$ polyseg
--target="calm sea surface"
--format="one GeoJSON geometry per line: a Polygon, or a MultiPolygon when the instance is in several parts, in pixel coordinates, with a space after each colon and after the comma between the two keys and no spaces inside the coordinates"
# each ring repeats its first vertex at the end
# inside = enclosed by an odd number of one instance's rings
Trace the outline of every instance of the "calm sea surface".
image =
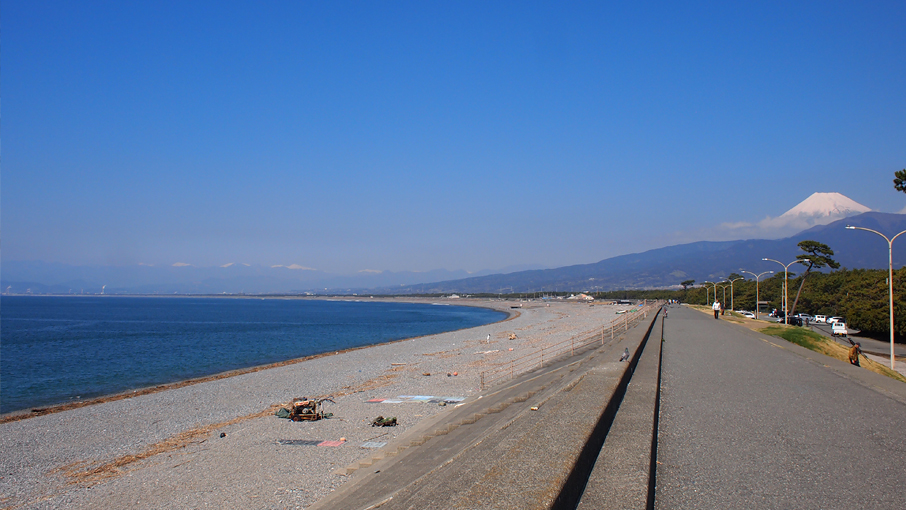
{"type": "Polygon", "coordinates": [[[423,304],[268,299],[83,297],[3,296],[0,300],[0,413],[100,396],[321,353],[482,325],[502,320],[507,314],[480,308],[423,304]]]}

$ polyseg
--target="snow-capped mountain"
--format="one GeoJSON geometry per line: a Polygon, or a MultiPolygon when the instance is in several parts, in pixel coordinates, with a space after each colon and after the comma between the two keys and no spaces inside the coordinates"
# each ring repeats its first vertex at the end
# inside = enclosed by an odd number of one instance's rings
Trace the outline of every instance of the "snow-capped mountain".
{"type": "Polygon", "coordinates": [[[801,230],[820,225],[825,225],[841,219],[871,211],[871,209],[839,193],[834,192],[826,193],[816,192],[803,201],[780,216],[775,218],[768,218],[759,223],[759,227],[765,228],[787,230],[801,230]]]}
{"type": "Polygon", "coordinates": [[[823,225],[842,218],[871,211],[871,209],[839,193],[834,192],[826,193],[816,192],[779,217],[786,218],[803,217],[814,218],[823,225]]]}

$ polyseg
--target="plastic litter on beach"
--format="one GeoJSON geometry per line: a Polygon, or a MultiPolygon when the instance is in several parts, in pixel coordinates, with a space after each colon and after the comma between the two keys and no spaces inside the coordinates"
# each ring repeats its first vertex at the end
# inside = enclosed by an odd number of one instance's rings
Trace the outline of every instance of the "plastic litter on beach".
{"type": "Polygon", "coordinates": [[[365,403],[379,403],[390,404],[411,403],[415,403],[419,402],[437,404],[443,402],[449,404],[454,404],[465,400],[465,397],[447,397],[411,395],[406,395],[393,398],[377,398],[366,400],[365,403]]]}
{"type": "Polygon", "coordinates": [[[369,442],[366,442],[362,443],[361,447],[364,448],[379,448],[383,447],[387,445],[387,442],[367,441],[369,442]]]}
{"type": "Polygon", "coordinates": [[[277,443],[283,445],[306,446],[318,446],[335,447],[343,445],[346,441],[343,437],[340,441],[328,440],[313,440],[291,439],[283,439],[277,440],[277,443]]]}

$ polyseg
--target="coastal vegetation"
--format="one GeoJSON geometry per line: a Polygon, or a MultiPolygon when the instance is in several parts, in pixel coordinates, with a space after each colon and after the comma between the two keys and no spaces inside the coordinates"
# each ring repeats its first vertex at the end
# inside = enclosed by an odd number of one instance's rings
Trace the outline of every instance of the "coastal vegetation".
{"type": "MultiPolygon", "coordinates": [[[[889,333],[887,270],[841,268],[831,272],[812,272],[808,274],[808,282],[804,285],[805,274],[788,273],[790,290],[801,288],[796,308],[797,312],[843,317],[851,328],[861,330],[861,335],[883,337],[889,333]]],[[[673,299],[689,304],[708,305],[714,298],[711,286],[692,287],[692,282],[686,280],[684,289],[645,289],[587,292],[598,301],[654,299],[668,300],[673,299]]],[[[719,297],[729,309],[731,303],[736,310],[756,310],[756,284],[755,279],[736,280],[732,289],[718,286],[719,297]]],[[[761,306],[760,313],[766,314],[775,309],[782,310],[784,273],[779,272],[768,278],[762,279],[758,286],[761,301],[766,303],[761,306]]],[[[894,303],[895,316],[903,319],[895,321],[895,333],[899,339],[906,335],[906,300],[906,267],[893,271],[894,303]]],[[[469,294],[473,297],[524,299],[562,298],[570,296],[571,292],[469,294]]],[[[792,304],[795,293],[788,296],[792,304]]]]}
{"type": "MultiPolygon", "coordinates": [[[[808,284],[802,288],[797,310],[807,314],[845,317],[848,325],[871,337],[889,334],[887,271],[883,270],[843,268],[829,273],[814,272],[810,274],[808,284]]],[[[761,281],[759,285],[760,298],[768,304],[762,306],[761,311],[766,312],[775,309],[781,309],[784,276],[782,272],[761,281]]],[[[738,309],[755,310],[756,282],[752,280],[737,281],[734,286],[734,307],[738,309]]],[[[894,310],[895,317],[906,317],[906,302],[902,302],[902,296],[906,296],[906,267],[893,271],[894,310]]],[[[694,304],[707,304],[706,288],[696,288],[687,290],[685,301],[694,304]]],[[[895,322],[895,334],[899,336],[906,335],[906,319],[895,322]]],[[[789,274],[789,289],[802,285],[803,276],[789,274]]],[[[680,295],[684,291],[675,291],[680,295]]]]}

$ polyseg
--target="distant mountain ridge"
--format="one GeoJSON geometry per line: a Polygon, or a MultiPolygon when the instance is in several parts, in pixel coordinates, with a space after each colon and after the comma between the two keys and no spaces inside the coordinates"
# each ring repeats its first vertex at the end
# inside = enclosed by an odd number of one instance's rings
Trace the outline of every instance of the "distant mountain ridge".
{"type": "MultiPolygon", "coordinates": [[[[796,243],[807,239],[825,243],[835,251],[835,259],[847,268],[887,268],[887,243],[874,233],[845,230],[847,224],[875,229],[890,236],[906,229],[906,215],[868,212],[827,224],[816,226],[784,239],[771,240],[757,239],[715,242],[701,241],[608,258],[595,263],[568,266],[554,269],[522,268],[491,274],[469,274],[464,271],[380,272],[343,276],[302,268],[253,266],[232,264],[227,267],[202,268],[190,266],[79,267],[35,262],[3,262],[1,286],[4,292],[23,293],[100,293],[104,284],[106,293],[152,294],[289,293],[337,294],[370,293],[374,294],[489,293],[556,291],[597,291],[672,287],[685,280],[715,280],[742,269],[755,272],[783,270],[778,264],[760,260],[765,257],[790,262],[802,253],[796,243]]],[[[906,264],[906,243],[901,248],[895,243],[893,254],[896,268],[906,264]]],[[[791,271],[802,270],[797,266],[792,266],[791,271]]]]}
{"type": "MultiPolygon", "coordinates": [[[[558,291],[599,291],[671,287],[691,278],[698,282],[722,278],[741,269],[759,273],[763,271],[783,271],[779,264],[761,260],[766,257],[789,263],[803,253],[797,246],[800,241],[813,240],[827,244],[835,253],[834,258],[846,268],[887,268],[887,243],[877,235],[867,232],[845,230],[847,224],[895,234],[906,229],[906,215],[871,212],[862,214],[811,228],[788,238],[773,240],[749,240],[714,242],[704,241],[662,248],[606,259],[598,262],[537,271],[528,271],[409,286],[397,289],[374,289],[394,293],[488,293],[558,291]]],[[[894,266],[899,267],[906,263],[906,243],[900,251],[894,250],[894,266]]],[[[797,265],[789,269],[794,272],[805,270],[797,265]]]]}
{"type": "Polygon", "coordinates": [[[72,266],[64,264],[38,262],[3,261],[0,291],[13,293],[100,294],[103,287],[106,294],[183,294],[342,293],[377,287],[396,287],[427,282],[458,279],[474,276],[511,272],[539,267],[530,265],[506,267],[495,271],[487,270],[471,274],[463,270],[451,271],[442,269],[422,272],[408,271],[366,271],[351,275],[339,275],[294,265],[263,266],[231,263],[216,267],[198,267],[183,263],[166,266],[137,265],[129,266],[72,266]]]}

